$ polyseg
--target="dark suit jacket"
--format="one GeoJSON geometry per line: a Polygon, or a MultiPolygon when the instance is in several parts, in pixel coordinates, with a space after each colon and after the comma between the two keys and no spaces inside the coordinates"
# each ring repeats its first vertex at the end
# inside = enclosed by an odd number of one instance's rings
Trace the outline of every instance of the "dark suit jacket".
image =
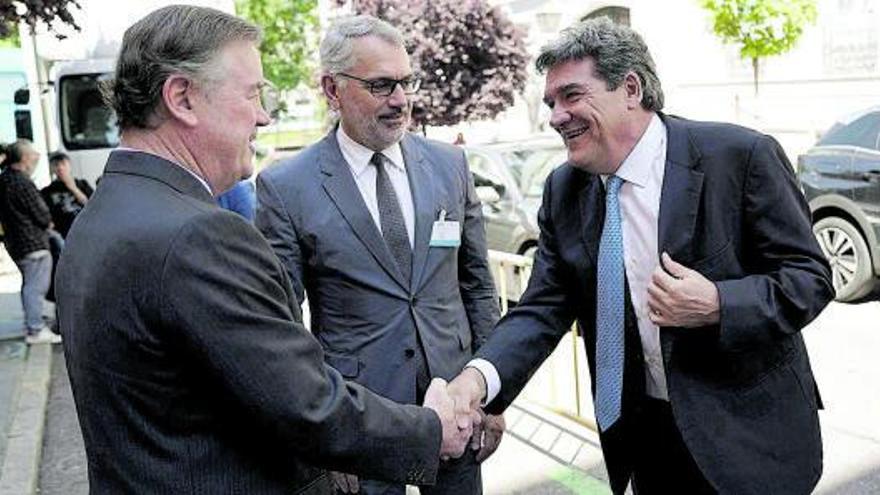
{"type": "Polygon", "coordinates": [[[259,233],[240,216],[220,209],[201,183],[181,167],[146,153],[118,151],[112,153],[100,185],[72,228],[57,272],[60,322],[70,377],[88,457],[90,485],[92,493],[211,493],[285,494],[308,488],[320,472],[308,464],[402,482],[429,483],[435,478],[439,455],[440,425],[434,412],[411,406],[398,406],[346,381],[333,369],[324,365],[321,347],[300,324],[300,313],[283,267],[259,233]]]}
{"type": "MultiPolygon", "coordinates": [[[[770,137],[740,127],[662,116],[668,131],[668,146],[659,217],[659,249],[717,283],[721,307],[720,325],[699,329],[660,328],[661,344],[673,416],[685,442],[707,479],[723,493],[807,493],[817,483],[823,466],[817,409],[819,398],[800,331],[834,297],[829,268],[813,236],[808,211],[792,169],[779,145],[770,137]]],[[[576,318],[586,343],[592,373],[595,361],[596,259],[604,217],[604,191],[599,177],[564,164],[547,179],[540,217],[540,245],[530,283],[520,305],[507,315],[478,354],[496,365],[502,381],[501,394],[490,406],[495,413],[507,406],[576,318]]],[[[627,304],[623,409],[621,420],[601,437],[613,489],[621,493],[631,474],[630,448],[638,445],[630,423],[644,395],[644,371],[634,312],[627,304]]]]}
{"type": "Polygon", "coordinates": [[[307,292],[311,312],[312,330],[325,349],[327,362],[337,368],[343,375],[394,401],[412,403],[416,400],[416,377],[414,355],[417,350],[417,332],[422,340],[430,373],[448,380],[453,378],[489,333],[499,316],[496,294],[488,264],[481,210],[462,149],[406,134],[401,144],[414,202],[415,226],[412,278],[404,281],[393,257],[366,206],[332,131],[321,141],[288,160],[261,173],[257,182],[259,204],[256,223],[287,269],[299,300],[307,292]],[[461,247],[429,247],[432,225],[443,209],[447,219],[461,222],[461,247]]]}

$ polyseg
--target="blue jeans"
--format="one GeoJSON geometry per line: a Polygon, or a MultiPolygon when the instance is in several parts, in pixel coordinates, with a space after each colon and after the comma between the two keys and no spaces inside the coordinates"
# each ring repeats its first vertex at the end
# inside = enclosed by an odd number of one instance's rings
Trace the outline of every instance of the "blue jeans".
{"type": "Polygon", "coordinates": [[[40,250],[29,254],[23,258],[15,261],[22,275],[21,299],[24,312],[26,330],[29,334],[39,331],[44,325],[42,317],[44,300],[51,281],[52,259],[49,250],[40,250]]]}

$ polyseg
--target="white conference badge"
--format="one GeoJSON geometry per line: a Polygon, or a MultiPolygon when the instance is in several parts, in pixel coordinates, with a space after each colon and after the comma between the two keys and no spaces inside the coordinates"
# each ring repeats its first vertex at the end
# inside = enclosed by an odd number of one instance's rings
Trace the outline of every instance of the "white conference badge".
{"type": "Polygon", "coordinates": [[[459,247],[461,242],[460,235],[460,225],[458,221],[446,221],[446,209],[441,209],[438,220],[433,223],[432,232],[429,247],[459,247]]]}

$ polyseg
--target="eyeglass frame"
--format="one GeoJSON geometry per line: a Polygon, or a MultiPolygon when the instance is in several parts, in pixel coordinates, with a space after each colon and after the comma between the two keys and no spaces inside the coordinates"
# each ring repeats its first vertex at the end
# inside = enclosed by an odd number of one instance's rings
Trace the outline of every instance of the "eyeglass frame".
{"type": "Polygon", "coordinates": [[[395,79],[386,77],[371,79],[365,79],[342,72],[337,72],[333,76],[341,76],[359,82],[372,95],[376,97],[386,97],[391,96],[399,84],[405,95],[410,96],[416,93],[421,87],[422,82],[421,78],[415,77],[411,75],[401,79],[395,79]],[[375,85],[379,83],[393,83],[387,93],[383,93],[377,92],[375,85]],[[405,88],[404,83],[409,83],[413,85],[413,89],[408,92],[405,88]]]}

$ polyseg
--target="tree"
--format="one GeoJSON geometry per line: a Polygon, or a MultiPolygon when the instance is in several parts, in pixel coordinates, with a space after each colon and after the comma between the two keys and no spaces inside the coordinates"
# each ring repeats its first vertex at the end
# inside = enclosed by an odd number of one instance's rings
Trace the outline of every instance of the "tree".
{"type": "Polygon", "coordinates": [[[236,7],[237,13],[263,28],[263,40],[260,48],[265,77],[281,91],[291,90],[311,78],[314,68],[312,62],[318,37],[317,0],[237,0],[236,7]]]}
{"type": "Polygon", "coordinates": [[[413,62],[414,72],[423,78],[422,88],[413,98],[414,105],[413,116],[414,124],[422,127],[451,125],[470,120],[491,119],[513,104],[515,93],[523,91],[526,82],[529,57],[524,44],[523,34],[499,9],[489,6],[485,0],[354,0],[354,12],[370,14],[383,19],[400,29],[413,62]]]}
{"type": "MultiPolygon", "coordinates": [[[[33,33],[37,23],[41,22],[48,26],[50,30],[54,30],[55,25],[59,21],[70,26],[79,31],[79,27],[75,22],[70,12],[70,7],[81,8],[76,0],[24,0],[14,1],[6,0],[0,2],[0,38],[5,38],[11,36],[17,36],[19,22],[27,23],[33,33]]],[[[64,38],[64,35],[56,34],[60,38],[64,38]]]]}
{"type": "Polygon", "coordinates": [[[739,45],[741,58],[752,60],[755,95],[758,94],[759,60],[763,58],[782,54],[792,49],[802,34],[805,25],[815,23],[817,12],[815,0],[702,0],[702,6],[712,14],[713,31],[723,42],[739,45]]]}

